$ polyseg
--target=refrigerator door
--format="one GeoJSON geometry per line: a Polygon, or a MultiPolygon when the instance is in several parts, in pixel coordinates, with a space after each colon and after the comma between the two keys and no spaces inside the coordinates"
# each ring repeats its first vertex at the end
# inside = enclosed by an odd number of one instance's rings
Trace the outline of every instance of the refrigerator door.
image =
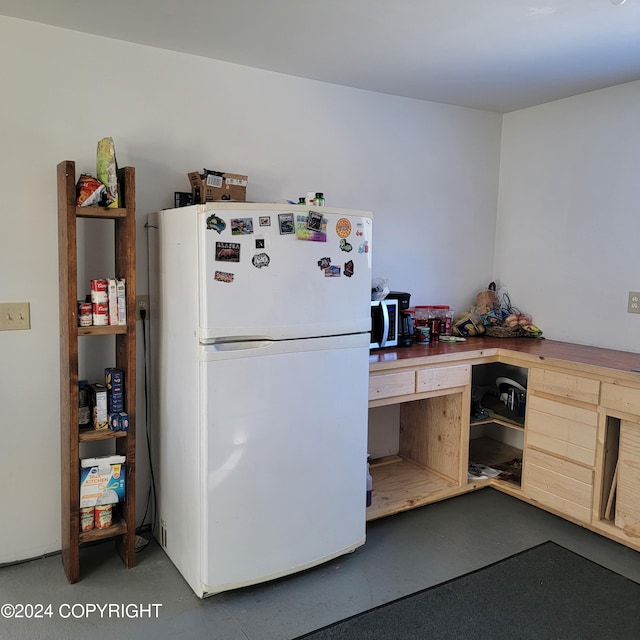
{"type": "Polygon", "coordinates": [[[371,239],[372,221],[370,215],[350,210],[315,208],[294,205],[285,209],[271,205],[261,205],[212,203],[198,208],[200,306],[199,311],[200,340],[206,344],[222,339],[266,337],[273,340],[335,335],[370,331],[371,265],[371,239]]]}
{"type": "Polygon", "coordinates": [[[203,546],[202,563],[203,592],[210,594],[279,577],[320,563],[350,551],[365,542],[368,363],[368,335],[362,334],[341,337],[258,343],[211,345],[200,347],[200,390],[204,399],[201,449],[203,546]]]}

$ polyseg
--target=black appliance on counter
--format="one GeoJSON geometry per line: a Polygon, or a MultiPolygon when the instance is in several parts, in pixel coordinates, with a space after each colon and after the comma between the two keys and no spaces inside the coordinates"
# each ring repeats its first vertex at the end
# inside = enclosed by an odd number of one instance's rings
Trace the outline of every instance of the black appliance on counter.
{"type": "Polygon", "coordinates": [[[411,294],[406,292],[390,291],[385,298],[388,300],[393,299],[398,301],[398,323],[397,346],[402,347],[407,347],[412,345],[414,337],[414,330],[412,317],[408,312],[410,305],[410,300],[411,294]]]}

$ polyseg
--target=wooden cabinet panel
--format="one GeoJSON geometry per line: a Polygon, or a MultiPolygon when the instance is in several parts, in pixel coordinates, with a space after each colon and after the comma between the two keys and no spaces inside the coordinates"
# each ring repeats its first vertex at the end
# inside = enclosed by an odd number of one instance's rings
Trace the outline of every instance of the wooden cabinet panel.
{"type": "Polygon", "coordinates": [[[533,449],[528,449],[525,460],[523,480],[523,488],[526,496],[539,503],[586,523],[590,522],[591,516],[591,505],[593,482],[593,470],[533,449]]]}
{"type": "Polygon", "coordinates": [[[546,393],[568,399],[587,403],[597,405],[599,401],[600,391],[600,381],[547,370],[532,368],[529,373],[529,381],[528,386],[530,390],[540,391],[546,393]]]}
{"type": "Polygon", "coordinates": [[[592,466],[595,462],[598,416],[597,412],[556,402],[545,398],[530,396],[529,404],[527,412],[527,446],[534,446],[554,454],[568,458],[574,461],[592,466]]]}
{"type": "Polygon", "coordinates": [[[369,378],[369,400],[373,400],[415,393],[415,370],[410,370],[390,373],[372,374],[369,378]]]}
{"type": "Polygon", "coordinates": [[[417,393],[464,386],[470,384],[470,373],[471,369],[470,365],[456,365],[454,366],[436,367],[421,369],[417,370],[416,387],[417,393]]]}
{"type": "Polygon", "coordinates": [[[403,404],[400,411],[400,430],[399,449],[400,455],[442,475],[453,482],[462,482],[466,476],[466,456],[461,443],[463,407],[469,406],[463,402],[463,395],[459,393],[419,400],[403,404]]]}
{"type": "Polygon", "coordinates": [[[620,434],[619,447],[616,507],[615,516],[615,525],[635,535],[640,535],[640,424],[628,421],[622,420],[620,426],[620,434]]]}
{"type": "Polygon", "coordinates": [[[640,389],[605,383],[602,384],[601,406],[620,411],[634,415],[640,416],[640,389]]]}

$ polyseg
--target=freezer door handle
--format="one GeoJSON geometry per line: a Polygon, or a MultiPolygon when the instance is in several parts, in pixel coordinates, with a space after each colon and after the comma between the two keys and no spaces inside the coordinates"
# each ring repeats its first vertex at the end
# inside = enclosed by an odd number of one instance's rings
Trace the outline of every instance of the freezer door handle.
{"type": "Polygon", "coordinates": [[[204,345],[205,350],[217,352],[244,351],[268,348],[273,345],[274,341],[267,339],[259,339],[261,340],[231,341],[227,342],[223,341],[204,345]]]}

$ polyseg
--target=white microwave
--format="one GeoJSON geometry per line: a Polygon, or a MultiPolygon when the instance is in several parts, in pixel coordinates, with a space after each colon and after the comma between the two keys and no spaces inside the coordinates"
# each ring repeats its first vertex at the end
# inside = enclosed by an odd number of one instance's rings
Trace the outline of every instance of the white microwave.
{"type": "Polygon", "coordinates": [[[398,320],[399,312],[397,299],[385,299],[383,300],[371,301],[371,330],[370,349],[394,346],[398,345],[398,320]]]}

